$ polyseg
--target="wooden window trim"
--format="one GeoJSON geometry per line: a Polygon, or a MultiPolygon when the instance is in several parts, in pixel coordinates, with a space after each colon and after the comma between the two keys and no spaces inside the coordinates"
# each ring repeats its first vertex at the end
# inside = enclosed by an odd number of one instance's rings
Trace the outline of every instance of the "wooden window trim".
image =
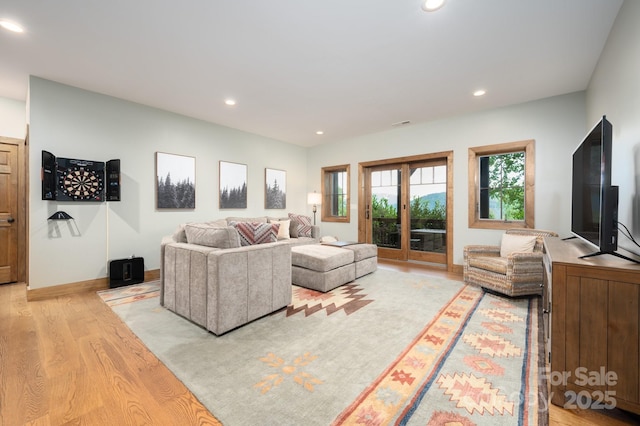
{"type": "Polygon", "coordinates": [[[335,166],[325,167],[321,169],[322,194],[321,217],[321,221],[326,222],[350,223],[350,197],[351,193],[350,182],[350,165],[348,164],[335,166]],[[332,206],[330,202],[332,194],[329,188],[326,188],[326,176],[328,173],[341,172],[346,172],[346,216],[336,216],[332,215],[330,207],[332,206]]]}
{"type": "Polygon", "coordinates": [[[534,228],[534,202],[535,176],[534,172],[535,168],[535,140],[525,140],[521,141],[468,148],[468,164],[469,174],[468,178],[469,196],[468,212],[469,216],[469,228],[495,229],[526,228],[534,228]],[[525,151],[525,219],[521,221],[510,220],[506,221],[500,220],[480,219],[479,214],[479,189],[478,162],[480,156],[494,155],[514,152],[525,151]]]}

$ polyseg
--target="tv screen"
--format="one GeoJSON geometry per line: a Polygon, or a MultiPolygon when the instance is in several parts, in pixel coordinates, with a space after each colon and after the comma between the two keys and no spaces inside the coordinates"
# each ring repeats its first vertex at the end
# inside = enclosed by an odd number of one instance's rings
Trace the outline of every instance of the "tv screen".
{"type": "Polygon", "coordinates": [[[586,241],[596,247],[602,252],[609,253],[617,250],[617,187],[611,187],[612,124],[603,116],[599,123],[591,130],[573,153],[572,178],[572,205],[571,232],[576,236],[586,241]]]}

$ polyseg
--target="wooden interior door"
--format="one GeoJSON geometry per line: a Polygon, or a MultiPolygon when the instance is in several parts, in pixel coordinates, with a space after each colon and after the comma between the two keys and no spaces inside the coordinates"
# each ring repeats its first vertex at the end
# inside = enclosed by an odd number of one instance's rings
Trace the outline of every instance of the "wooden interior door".
{"type": "Polygon", "coordinates": [[[18,146],[12,144],[0,143],[0,284],[14,282],[18,281],[18,224],[16,219],[18,214],[18,183],[19,179],[18,160],[18,146]]]}

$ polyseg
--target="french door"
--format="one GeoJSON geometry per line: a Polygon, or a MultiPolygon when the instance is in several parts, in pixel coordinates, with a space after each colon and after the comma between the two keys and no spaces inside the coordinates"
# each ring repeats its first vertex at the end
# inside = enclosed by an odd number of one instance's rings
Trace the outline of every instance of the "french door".
{"type": "Polygon", "coordinates": [[[450,248],[452,240],[449,227],[451,188],[450,182],[452,154],[443,153],[439,155],[404,158],[400,161],[389,160],[361,164],[361,212],[360,240],[378,245],[378,257],[399,260],[415,260],[448,265],[451,254],[450,248]]]}

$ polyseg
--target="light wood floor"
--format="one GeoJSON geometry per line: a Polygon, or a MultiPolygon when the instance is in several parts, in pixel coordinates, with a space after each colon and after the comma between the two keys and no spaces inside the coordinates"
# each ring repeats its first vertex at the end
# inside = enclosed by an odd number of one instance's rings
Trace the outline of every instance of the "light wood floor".
{"type": "MultiPolygon", "coordinates": [[[[92,292],[61,296],[48,300],[27,302],[25,284],[0,285],[0,426],[81,424],[86,425],[215,425],[219,423],[167,368],[151,353],[104,303],[92,292]]],[[[591,411],[574,412],[550,406],[550,425],[617,425],[640,424],[639,418],[620,411],[603,413],[591,411]]],[[[440,269],[409,263],[380,261],[380,267],[401,271],[418,273],[460,280],[460,276],[440,269]]]]}
{"type": "Polygon", "coordinates": [[[26,302],[26,288],[24,284],[0,285],[0,425],[12,426],[27,425],[214,425],[220,424],[172,373],[157,359],[98,297],[93,291],[41,301],[26,302]]]}

